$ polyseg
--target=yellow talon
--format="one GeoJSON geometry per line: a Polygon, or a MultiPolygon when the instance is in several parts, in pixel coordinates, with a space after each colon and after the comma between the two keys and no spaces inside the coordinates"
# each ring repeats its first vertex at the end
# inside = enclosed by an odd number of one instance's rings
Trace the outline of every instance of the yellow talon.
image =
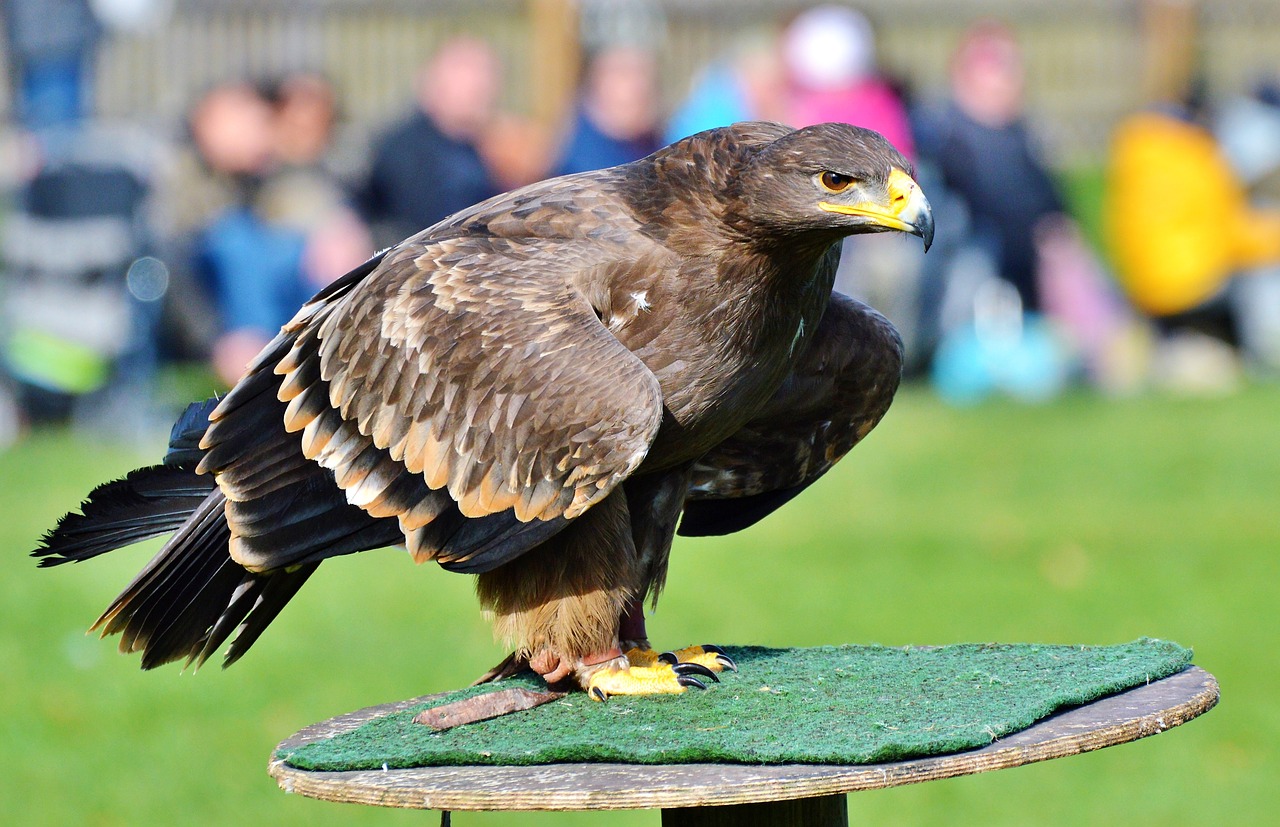
{"type": "Polygon", "coordinates": [[[620,668],[615,666],[602,669],[588,679],[586,689],[593,699],[604,700],[611,694],[671,694],[683,692],[688,687],[707,689],[703,679],[719,682],[716,673],[728,668],[736,670],[736,666],[729,657],[715,647],[692,646],[675,652],[659,653],[652,649],[632,648],[625,654],[630,667],[620,668]]]}
{"type": "Polygon", "coordinates": [[[669,665],[660,664],[656,666],[632,666],[626,669],[611,668],[603,669],[591,677],[588,683],[588,693],[594,700],[604,700],[611,695],[671,694],[684,692],[687,686],[669,665]]]}
{"type": "Polygon", "coordinates": [[[626,656],[632,667],[652,667],[659,663],[658,652],[653,649],[647,649],[633,648],[626,651],[626,656]]]}
{"type": "Polygon", "coordinates": [[[715,672],[720,672],[727,668],[737,672],[735,663],[722,652],[710,651],[699,644],[672,652],[680,663],[695,663],[706,667],[715,672]]]}
{"type": "MultiPolygon", "coordinates": [[[[693,645],[667,654],[668,658],[673,655],[677,662],[698,664],[714,672],[721,672],[727,669],[737,672],[737,666],[730,657],[717,647],[706,647],[699,645],[693,645]]],[[[647,667],[666,662],[656,650],[633,648],[626,653],[628,659],[633,666],[642,666],[647,667]]]]}

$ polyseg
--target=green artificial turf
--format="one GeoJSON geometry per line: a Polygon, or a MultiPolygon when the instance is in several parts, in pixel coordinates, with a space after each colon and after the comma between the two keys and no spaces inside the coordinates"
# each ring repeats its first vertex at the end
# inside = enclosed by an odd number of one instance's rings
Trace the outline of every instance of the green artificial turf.
{"type": "MultiPolygon", "coordinates": [[[[940,647],[829,646],[799,649],[738,647],[728,650],[741,668],[704,692],[687,692],[679,696],[617,697],[600,704],[579,693],[534,709],[439,732],[411,720],[422,709],[494,691],[492,685],[461,690],[414,709],[377,718],[352,731],[307,744],[280,757],[300,769],[331,771],[449,765],[524,765],[579,761],[654,764],[706,762],[862,764],[944,754],[978,747],[1023,728],[1065,706],[1078,705],[1174,673],[1190,663],[1191,651],[1168,641],[1144,639],[1127,644],[1101,647],[1016,644],[964,644],[940,647]]],[[[541,681],[529,675],[502,684],[541,689],[541,681]]]]}

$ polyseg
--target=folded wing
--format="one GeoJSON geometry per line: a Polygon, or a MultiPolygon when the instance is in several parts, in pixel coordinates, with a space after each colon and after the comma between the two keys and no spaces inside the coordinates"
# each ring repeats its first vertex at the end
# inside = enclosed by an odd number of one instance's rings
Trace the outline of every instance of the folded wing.
{"type": "Polygon", "coordinates": [[[602,231],[584,245],[582,235],[592,233],[590,212],[567,225],[548,226],[542,216],[564,216],[564,204],[551,203],[557,192],[533,192],[524,202],[501,204],[504,226],[494,227],[480,210],[393,249],[362,275],[355,274],[305,306],[212,414],[201,471],[213,471],[226,495],[233,557],[250,568],[279,567],[306,559],[305,550],[283,535],[278,521],[306,519],[296,500],[300,482],[324,473],[348,501],[374,519],[396,519],[416,559],[435,559],[464,570],[486,570],[528,549],[598,502],[642,462],[662,417],[661,392],[653,375],[603,327],[583,290],[596,260],[617,259],[601,246],[621,241],[602,231]]]}
{"type": "Polygon", "coordinates": [[[875,427],[887,410],[901,380],[902,344],[897,332],[885,318],[866,305],[835,292],[810,345],[784,383],[760,414],[696,464],[679,532],[683,536],[723,535],[748,527],[780,507],[820,477],[875,427]]]}

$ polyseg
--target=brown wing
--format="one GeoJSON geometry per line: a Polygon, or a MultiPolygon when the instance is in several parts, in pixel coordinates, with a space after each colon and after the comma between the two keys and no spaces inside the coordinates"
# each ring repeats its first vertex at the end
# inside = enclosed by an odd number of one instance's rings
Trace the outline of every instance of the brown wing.
{"type": "Polygon", "coordinates": [[[394,249],[369,274],[327,291],[305,306],[211,418],[202,470],[214,471],[229,500],[228,520],[235,535],[239,522],[258,524],[260,516],[249,517],[253,500],[323,467],[350,502],[374,518],[396,518],[417,559],[463,560],[518,532],[544,535],[599,501],[642,462],[660,422],[663,403],[656,378],[602,326],[586,296],[594,269],[634,245],[631,258],[643,260],[646,250],[605,196],[565,180],[481,206],[394,249]],[[238,449],[257,420],[276,415],[291,436],[250,452],[238,449]],[[253,384],[273,386],[277,409],[267,414],[268,402],[247,403],[253,384]],[[449,539],[469,531],[474,536],[460,547],[449,539]]]}
{"type": "Polygon", "coordinates": [[[797,362],[787,380],[758,416],[696,463],[679,533],[689,537],[732,533],[759,521],[820,477],[876,426],[887,410],[901,379],[902,343],[895,329],[881,314],[861,303],[835,292],[821,320],[811,345],[797,362]]]}

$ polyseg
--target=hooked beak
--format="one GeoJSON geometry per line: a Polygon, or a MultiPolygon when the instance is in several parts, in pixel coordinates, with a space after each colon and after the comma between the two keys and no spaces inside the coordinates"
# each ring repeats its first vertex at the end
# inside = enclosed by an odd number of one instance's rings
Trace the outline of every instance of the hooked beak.
{"type": "Polygon", "coordinates": [[[891,171],[887,188],[887,203],[883,204],[871,201],[865,201],[854,204],[841,204],[825,201],[819,203],[820,208],[829,212],[861,216],[871,219],[874,224],[890,229],[906,232],[921,237],[926,253],[930,247],[934,237],[934,222],[931,207],[917,183],[905,172],[896,168],[891,171]]]}

